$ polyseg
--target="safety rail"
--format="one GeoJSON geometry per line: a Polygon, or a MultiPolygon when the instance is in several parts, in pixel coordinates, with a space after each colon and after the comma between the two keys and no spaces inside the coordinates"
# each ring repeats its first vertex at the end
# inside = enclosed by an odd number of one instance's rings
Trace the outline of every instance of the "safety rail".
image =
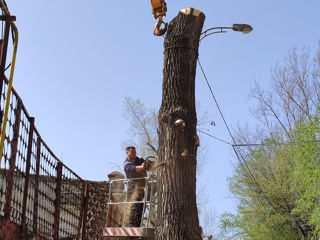
{"type": "Polygon", "coordinates": [[[29,115],[20,97],[12,86],[16,52],[17,48],[18,32],[14,22],[16,16],[11,16],[4,1],[0,0],[0,4],[3,14],[0,19],[4,24],[3,37],[0,41],[0,131],[1,138],[0,145],[0,239],[12,240],[21,239],[29,239],[30,236],[41,240],[50,239],[101,239],[106,222],[106,207],[108,191],[108,182],[100,182],[85,181],[59,160],[43,140],[35,126],[35,119],[29,115]],[[10,36],[13,42],[13,53],[11,61],[7,68],[6,62],[8,46],[10,36]],[[8,80],[5,73],[10,67],[10,75],[8,80]],[[10,35],[12,29],[14,34],[10,35]]]}
{"type": "Polygon", "coordinates": [[[109,196],[107,205],[108,209],[107,216],[107,225],[104,232],[104,236],[113,237],[133,236],[146,237],[153,236],[153,230],[156,217],[157,196],[156,185],[157,181],[155,176],[151,176],[143,178],[119,179],[111,180],[109,183],[109,196]],[[136,217],[139,213],[138,219],[140,219],[140,223],[136,225],[132,225],[131,218],[132,216],[136,217]],[[140,195],[139,191],[143,191],[143,196],[140,195]]]}
{"type": "MultiPolygon", "coordinates": [[[[43,239],[55,239],[68,237],[74,239],[80,239],[82,231],[85,196],[87,183],[69,168],[61,162],[44,142],[34,124],[34,118],[29,115],[21,99],[13,88],[10,98],[9,111],[6,125],[4,145],[0,168],[0,239],[2,232],[5,232],[4,226],[8,221],[13,224],[21,235],[32,235],[41,237],[43,239]]],[[[0,108],[1,115],[4,110],[4,106],[7,96],[8,80],[3,74],[1,83],[0,108]]]]}

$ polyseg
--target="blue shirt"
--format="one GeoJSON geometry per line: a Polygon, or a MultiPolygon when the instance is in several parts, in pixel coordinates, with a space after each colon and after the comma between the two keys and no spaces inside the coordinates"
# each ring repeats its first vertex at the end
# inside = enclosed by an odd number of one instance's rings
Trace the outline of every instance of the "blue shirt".
{"type": "MultiPolygon", "coordinates": [[[[127,179],[134,178],[142,178],[147,177],[147,175],[146,171],[136,172],[136,166],[140,166],[144,163],[144,159],[142,158],[136,157],[136,161],[132,161],[127,158],[126,159],[124,162],[124,169],[127,179]]],[[[145,180],[129,180],[128,185],[128,192],[131,194],[135,187],[135,186],[142,187],[142,189],[145,185],[145,180]]]]}
{"type": "Polygon", "coordinates": [[[127,158],[126,159],[124,162],[124,170],[127,178],[142,178],[147,176],[146,172],[144,171],[140,172],[136,172],[136,166],[140,166],[144,163],[144,159],[142,158],[136,157],[136,160],[134,161],[132,161],[127,158]]]}

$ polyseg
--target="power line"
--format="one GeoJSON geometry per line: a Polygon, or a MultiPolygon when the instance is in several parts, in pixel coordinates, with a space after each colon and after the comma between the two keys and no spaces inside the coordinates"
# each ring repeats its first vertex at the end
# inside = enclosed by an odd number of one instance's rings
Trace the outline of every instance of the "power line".
{"type": "Polygon", "coordinates": [[[233,145],[232,144],[224,140],[214,136],[199,129],[196,130],[204,134],[217,140],[227,144],[229,145],[233,145]]]}
{"type": "Polygon", "coordinates": [[[280,143],[275,142],[273,143],[256,143],[240,144],[234,144],[232,145],[238,147],[251,146],[279,146],[292,145],[309,144],[320,144],[320,141],[316,141],[318,140],[314,141],[298,141],[294,142],[280,143]]]}
{"type": "Polygon", "coordinates": [[[232,139],[234,144],[236,144],[235,140],[230,130],[228,125],[222,112],[217,101],[210,85],[206,75],[200,62],[199,57],[198,58],[198,63],[201,69],[202,73],[204,77],[208,87],[210,91],[214,101],[224,122],[225,125],[232,139]]]}
{"type": "Polygon", "coordinates": [[[233,144],[233,149],[237,157],[240,164],[242,159],[244,163],[247,167],[249,171],[250,171],[241,153],[238,148],[239,153],[236,151],[234,147],[235,146],[236,146],[235,138],[233,136],[228,125],[224,116],[219,105],[213,92],[210,84],[202,66],[200,62],[199,56],[198,59],[198,63],[200,67],[202,73],[209,89],[211,93],[211,95],[217,107],[225,125],[231,138],[232,138],[233,144]],[[240,153],[241,157],[241,159],[240,158],[239,156],[240,153]]]}
{"type": "MultiPolygon", "coordinates": [[[[233,142],[232,146],[233,150],[234,151],[239,162],[239,166],[244,168],[244,174],[247,178],[249,180],[251,179],[255,184],[257,187],[259,191],[263,196],[266,201],[276,210],[277,210],[276,206],[274,204],[268,197],[260,185],[250,169],[246,161],[239,148],[239,147],[244,146],[261,146],[282,145],[295,145],[311,143],[320,143],[320,141],[302,141],[283,143],[267,143],[255,144],[257,143],[249,144],[236,144],[235,139],[232,134],[224,116],[215,97],[213,92],[206,75],[198,57],[198,63],[199,65],[205,80],[211,93],[213,99],[217,107],[226,127],[233,142]]],[[[217,137],[211,136],[215,138],[217,137]]],[[[222,141],[226,143],[228,142],[222,141]]],[[[250,184],[249,187],[251,189],[250,184]]]]}
{"type": "Polygon", "coordinates": [[[208,80],[200,61],[199,56],[198,59],[198,63],[200,67],[202,73],[209,89],[211,93],[213,99],[217,107],[222,118],[230,136],[231,137],[234,144],[233,143],[232,147],[236,155],[239,162],[240,166],[243,166],[244,164],[246,171],[245,169],[244,173],[249,180],[251,178],[255,183],[259,190],[264,196],[264,197],[274,209],[276,209],[274,205],[268,198],[264,192],[260,185],[257,181],[250,169],[245,159],[242,155],[240,150],[235,141],[235,139],[232,134],[229,127],[216,99],[208,80]],[[235,149],[236,147],[238,150],[238,151],[235,149]],[[247,174],[248,172],[248,176],[247,174]]]}
{"type": "Polygon", "coordinates": [[[198,129],[198,131],[209,136],[225,143],[236,147],[251,146],[263,146],[280,145],[278,146],[287,145],[294,145],[305,144],[314,143],[319,144],[320,142],[320,140],[310,141],[299,141],[283,143],[272,142],[270,143],[255,143],[241,144],[237,144],[235,141],[235,139],[232,134],[225,118],[223,114],[215,96],[213,92],[210,84],[202,66],[198,57],[198,63],[199,65],[205,80],[210,91],[214,101],[217,107],[222,118],[230,136],[232,138],[233,144],[232,144],[207,133],[198,129]]]}

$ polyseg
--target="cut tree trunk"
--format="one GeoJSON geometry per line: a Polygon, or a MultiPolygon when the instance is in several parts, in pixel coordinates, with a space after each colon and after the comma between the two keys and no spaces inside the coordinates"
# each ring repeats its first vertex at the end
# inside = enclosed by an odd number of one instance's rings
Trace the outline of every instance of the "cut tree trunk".
{"type": "Polygon", "coordinates": [[[161,166],[158,170],[158,219],[156,229],[156,240],[198,240],[202,239],[199,224],[196,202],[196,158],[199,141],[196,131],[197,122],[195,104],[195,78],[198,53],[199,40],[205,17],[205,15],[198,10],[190,8],[179,11],[181,12],[169,23],[167,33],[164,44],[164,53],[163,88],[162,103],[159,114],[159,161],[161,166]]]}

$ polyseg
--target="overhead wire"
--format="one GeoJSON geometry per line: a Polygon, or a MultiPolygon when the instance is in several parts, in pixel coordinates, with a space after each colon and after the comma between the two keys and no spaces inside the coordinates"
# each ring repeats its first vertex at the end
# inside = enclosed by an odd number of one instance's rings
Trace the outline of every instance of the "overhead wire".
{"type": "Polygon", "coordinates": [[[278,142],[264,143],[249,143],[243,144],[241,143],[233,144],[226,141],[213,135],[206,132],[200,129],[197,129],[197,131],[208,136],[226,144],[237,147],[245,147],[264,146],[284,146],[291,145],[310,144],[320,144],[320,141],[314,140],[316,141],[304,141],[286,142],[282,143],[278,142]]]}
{"type": "Polygon", "coordinates": [[[276,142],[272,143],[255,143],[239,144],[233,144],[233,145],[238,147],[253,146],[281,146],[292,145],[309,144],[320,144],[320,141],[316,140],[317,141],[300,141],[292,142],[282,143],[276,142]]]}
{"type": "MultiPolygon", "coordinates": [[[[234,145],[236,146],[236,142],[234,137],[230,129],[224,116],[220,107],[214,94],[212,89],[205,72],[201,64],[199,57],[198,58],[197,60],[200,67],[202,73],[209,89],[212,97],[220,114],[231,138],[232,138],[233,144],[234,145]]],[[[241,159],[240,159],[238,154],[236,150],[235,152],[237,156],[239,161],[241,162],[241,159]]],[[[243,157],[242,159],[244,160],[243,157]]]]}
{"type": "MultiPolygon", "coordinates": [[[[262,143],[254,143],[240,144],[236,143],[235,139],[231,132],[226,120],[219,105],[215,96],[213,92],[210,84],[203,68],[200,61],[199,56],[198,57],[198,63],[200,67],[201,71],[209,89],[213,99],[220,114],[226,127],[231,138],[232,138],[233,144],[231,144],[225,141],[214,136],[199,130],[198,131],[209,136],[227,144],[232,146],[234,152],[239,162],[239,166],[242,167],[244,166],[244,174],[250,182],[250,179],[254,182],[257,187],[259,191],[263,196],[266,201],[277,211],[278,208],[275,205],[267,196],[260,185],[250,169],[250,168],[247,163],[239,148],[239,147],[262,146],[282,146],[289,145],[312,144],[319,144],[320,140],[310,141],[298,141],[282,143],[278,142],[262,143]]],[[[248,187],[253,191],[254,191],[250,186],[248,187]]]]}
{"type": "Polygon", "coordinates": [[[232,133],[224,116],[215,96],[212,89],[205,72],[202,66],[199,57],[199,55],[197,60],[204,78],[210,91],[211,95],[220,114],[226,127],[229,134],[233,142],[232,146],[234,153],[235,153],[239,163],[240,168],[241,166],[245,166],[245,170],[244,174],[246,175],[247,179],[253,181],[256,185],[258,188],[259,192],[263,194],[264,197],[271,206],[275,209],[277,208],[274,205],[266,195],[258,182],[249,167],[239,148],[236,143],[235,139],[232,133]],[[236,148],[238,149],[236,151],[235,147],[236,148]]]}
{"type": "Polygon", "coordinates": [[[232,144],[224,140],[210,134],[206,132],[199,129],[196,130],[200,132],[201,132],[201,133],[206,135],[217,140],[227,144],[229,145],[233,145],[232,144]]]}
{"type": "Polygon", "coordinates": [[[218,103],[210,85],[206,75],[202,66],[200,62],[199,56],[197,60],[203,75],[208,87],[210,91],[217,108],[220,114],[227,129],[229,134],[230,135],[232,139],[234,144],[236,144],[235,140],[231,132],[229,127],[218,103]]]}

